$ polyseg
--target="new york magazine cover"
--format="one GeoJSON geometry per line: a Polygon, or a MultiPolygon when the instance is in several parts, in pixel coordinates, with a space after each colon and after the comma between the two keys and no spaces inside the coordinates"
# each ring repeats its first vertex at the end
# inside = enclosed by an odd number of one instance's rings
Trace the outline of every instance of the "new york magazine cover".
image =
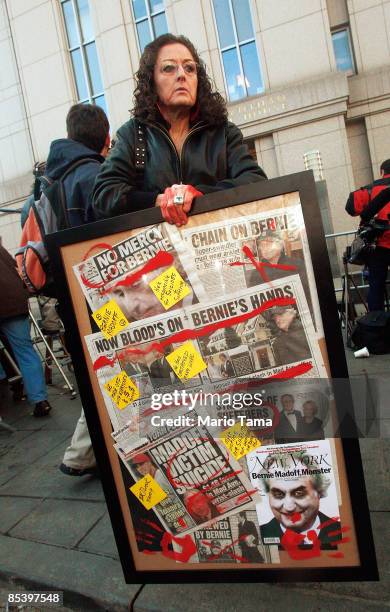
{"type": "Polygon", "coordinates": [[[337,550],[337,542],[341,540],[340,507],[342,501],[339,489],[337,466],[333,440],[322,440],[263,446],[248,454],[246,458],[249,476],[252,484],[260,493],[261,501],[256,507],[262,542],[266,545],[276,544],[285,549],[293,544],[303,548],[317,547],[322,550],[337,550]]]}

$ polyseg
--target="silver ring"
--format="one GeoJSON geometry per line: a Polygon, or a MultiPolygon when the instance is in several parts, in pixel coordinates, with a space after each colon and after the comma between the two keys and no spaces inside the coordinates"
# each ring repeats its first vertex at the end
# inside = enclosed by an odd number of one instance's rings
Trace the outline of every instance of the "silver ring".
{"type": "Polygon", "coordinates": [[[182,205],[184,202],[184,195],[178,194],[176,194],[173,199],[173,203],[176,205],[182,205]]]}

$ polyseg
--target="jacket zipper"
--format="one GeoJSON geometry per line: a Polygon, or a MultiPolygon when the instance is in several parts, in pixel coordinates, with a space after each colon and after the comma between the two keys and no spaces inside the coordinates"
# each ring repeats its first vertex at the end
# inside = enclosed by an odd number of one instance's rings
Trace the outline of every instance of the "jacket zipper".
{"type": "Polygon", "coordinates": [[[182,157],[185,143],[189,138],[191,136],[196,132],[203,128],[204,126],[205,125],[200,125],[196,126],[196,124],[189,132],[186,136],[182,144],[179,160],[180,165],[180,169],[181,183],[183,182],[182,179],[182,157]]]}
{"type": "Polygon", "coordinates": [[[176,157],[177,165],[177,173],[181,184],[183,184],[182,167],[182,157],[184,146],[186,142],[193,134],[201,129],[206,126],[204,124],[200,124],[196,125],[189,131],[184,140],[182,146],[181,151],[179,156],[175,145],[168,133],[156,125],[157,124],[152,123],[151,125],[163,134],[168,141],[170,145],[173,149],[176,157]]]}

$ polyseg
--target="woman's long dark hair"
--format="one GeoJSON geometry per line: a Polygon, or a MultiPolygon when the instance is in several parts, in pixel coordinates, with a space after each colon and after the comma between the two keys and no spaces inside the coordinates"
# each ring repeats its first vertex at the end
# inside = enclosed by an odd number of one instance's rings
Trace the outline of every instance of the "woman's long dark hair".
{"type": "Polygon", "coordinates": [[[223,124],[227,119],[227,110],[225,100],[218,92],[213,92],[211,81],[207,74],[205,65],[191,41],[183,36],[176,36],[172,34],[165,34],[160,36],[146,46],[140,60],[140,65],[136,74],[137,84],[134,94],[135,104],[133,110],[133,115],[140,119],[156,121],[161,116],[157,107],[158,100],[154,83],[154,69],[159,51],[165,45],[178,43],[184,45],[190,52],[198,66],[197,119],[216,125],[223,124]]]}

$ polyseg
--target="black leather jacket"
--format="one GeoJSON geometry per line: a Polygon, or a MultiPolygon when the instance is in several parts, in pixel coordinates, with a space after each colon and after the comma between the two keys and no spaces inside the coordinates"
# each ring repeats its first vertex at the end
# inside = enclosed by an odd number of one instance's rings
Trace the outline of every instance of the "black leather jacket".
{"type": "Polygon", "coordinates": [[[138,186],[135,165],[136,132],[138,120],[130,119],[117,132],[117,141],[111,153],[102,166],[95,183],[93,205],[96,218],[104,218],[153,207],[158,194],[163,193],[166,187],[179,183],[192,185],[204,194],[231,188],[265,179],[266,175],[251,157],[243,140],[242,133],[234,124],[229,122],[221,126],[213,126],[200,122],[194,124],[185,139],[180,156],[167,130],[161,123],[142,122],[146,143],[146,160],[142,184],[138,186]]]}

